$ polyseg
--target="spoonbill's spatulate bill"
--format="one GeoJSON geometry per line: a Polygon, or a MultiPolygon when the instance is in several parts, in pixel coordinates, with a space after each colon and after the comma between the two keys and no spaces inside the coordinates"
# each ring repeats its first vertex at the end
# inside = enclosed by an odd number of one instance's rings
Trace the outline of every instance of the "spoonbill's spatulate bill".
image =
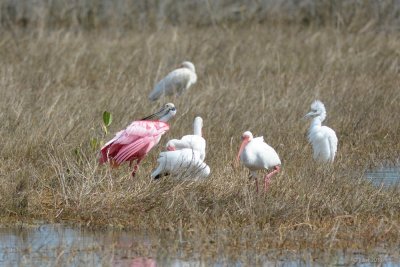
{"type": "Polygon", "coordinates": [[[271,177],[280,171],[281,162],[279,157],[275,150],[272,147],[265,143],[263,137],[256,137],[255,139],[250,131],[245,131],[242,136],[242,143],[239,150],[237,157],[237,162],[241,160],[244,165],[249,169],[253,178],[255,178],[257,191],[258,191],[258,184],[257,175],[256,171],[265,169],[266,170],[273,168],[273,170],[264,177],[264,188],[266,192],[270,183],[271,177]]]}
{"type": "Polygon", "coordinates": [[[194,134],[192,135],[187,135],[183,136],[180,140],[176,139],[169,140],[166,146],[167,150],[171,151],[183,149],[187,148],[191,149],[200,153],[200,158],[203,162],[204,161],[206,153],[205,152],[206,146],[206,142],[202,135],[203,120],[201,117],[197,116],[194,120],[194,134]]]}
{"type": "Polygon", "coordinates": [[[186,148],[179,150],[173,151],[169,151],[161,152],[157,161],[159,165],[153,172],[151,175],[152,178],[157,179],[161,177],[159,176],[170,174],[175,175],[179,175],[183,177],[192,178],[204,178],[208,177],[210,173],[210,169],[208,165],[201,160],[199,152],[191,149],[186,148]]]}
{"type": "Polygon", "coordinates": [[[176,115],[176,108],[172,103],[168,103],[159,111],[141,120],[132,122],[126,129],[117,133],[115,137],[105,144],[101,149],[101,155],[100,162],[101,164],[109,161],[112,166],[116,167],[126,161],[132,162],[136,160],[136,162],[132,174],[134,176],[141,161],[147,154],[159,141],[162,135],[169,130],[169,126],[166,122],[176,115]]]}
{"type": "Polygon", "coordinates": [[[189,89],[190,86],[196,83],[197,77],[194,64],[188,61],[184,61],[179,68],[171,72],[165,77],[156,84],[153,90],[148,97],[150,101],[154,101],[165,95],[174,95],[172,94],[181,95],[185,91],[189,89]]]}
{"type": "Polygon", "coordinates": [[[326,163],[333,163],[337,150],[338,139],[334,130],[326,126],[322,126],[322,122],[326,119],[326,110],[324,105],[321,101],[317,100],[311,104],[311,111],[304,116],[308,118],[313,118],[308,132],[308,140],[311,144],[313,148],[313,157],[315,161],[326,163]]]}

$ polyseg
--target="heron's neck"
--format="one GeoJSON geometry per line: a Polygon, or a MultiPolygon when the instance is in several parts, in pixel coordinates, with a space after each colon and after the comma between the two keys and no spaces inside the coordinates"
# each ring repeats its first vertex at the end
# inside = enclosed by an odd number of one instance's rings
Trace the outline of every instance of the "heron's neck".
{"type": "Polygon", "coordinates": [[[184,66],[184,68],[188,69],[194,73],[196,73],[195,67],[193,66],[184,66]]]}
{"type": "Polygon", "coordinates": [[[194,135],[201,136],[202,136],[202,127],[201,122],[197,122],[197,120],[194,124],[194,135]]]}
{"type": "Polygon", "coordinates": [[[321,116],[316,116],[318,117],[313,118],[311,122],[310,129],[310,130],[314,128],[315,127],[321,127],[323,119],[321,116]]]}

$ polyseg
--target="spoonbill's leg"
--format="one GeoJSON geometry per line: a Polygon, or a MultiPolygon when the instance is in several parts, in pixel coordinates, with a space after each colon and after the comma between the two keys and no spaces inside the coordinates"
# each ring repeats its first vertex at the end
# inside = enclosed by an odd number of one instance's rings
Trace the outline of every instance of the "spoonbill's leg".
{"type": "Polygon", "coordinates": [[[264,187],[265,193],[268,189],[271,181],[272,176],[273,176],[279,172],[280,170],[280,165],[279,167],[278,165],[273,168],[274,170],[267,174],[264,179],[264,187]]]}
{"type": "Polygon", "coordinates": [[[138,158],[133,168],[132,174],[131,172],[132,177],[135,177],[135,175],[138,169],[139,165],[139,164],[143,158],[144,157],[139,157],[141,158],[138,158]]]}
{"type": "Polygon", "coordinates": [[[120,165],[113,159],[108,160],[110,161],[110,164],[111,168],[116,168],[120,165]]]}

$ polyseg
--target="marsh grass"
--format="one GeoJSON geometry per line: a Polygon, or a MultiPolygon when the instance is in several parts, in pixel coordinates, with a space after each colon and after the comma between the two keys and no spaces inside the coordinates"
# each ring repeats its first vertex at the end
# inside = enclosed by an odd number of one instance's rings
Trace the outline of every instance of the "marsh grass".
{"type": "Polygon", "coordinates": [[[383,242],[399,244],[400,196],[398,190],[374,187],[364,179],[364,171],[385,162],[396,163],[400,152],[399,57],[400,46],[398,33],[387,34],[379,31],[349,32],[335,28],[255,24],[251,26],[169,28],[162,31],[138,32],[123,32],[102,31],[88,32],[63,30],[4,33],[0,46],[1,133],[2,139],[0,169],[0,213],[2,222],[45,220],[49,222],[66,222],[98,227],[105,226],[178,232],[198,236],[201,241],[212,243],[220,239],[236,248],[255,246],[259,249],[313,247],[370,247],[383,242]],[[166,101],[174,102],[179,112],[170,124],[172,128],[143,162],[135,179],[130,176],[131,169],[125,164],[118,169],[98,165],[98,152],[90,144],[92,138],[106,141],[132,121],[157,110],[166,101]],[[199,182],[177,180],[170,177],[152,182],[149,176],[156,163],[157,156],[168,140],[191,132],[193,119],[197,114],[203,117],[207,151],[206,161],[213,171],[209,179],[199,182]],[[263,135],[266,141],[276,149],[282,160],[282,172],[274,178],[269,193],[255,193],[254,182],[248,180],[248,171],[242,167],[235,169],[232,164],[237,151],[241,134],[250,129],[256,136],[263,135]],[[302,119],[314,98],[325,102],[328,113],[326,124],[336,130],[339,140],[338,154],[333,166],[319,166],[312,161],[312,150],[305,137],[310,122],[302,119]],[[180,98],[169,98],[157,103],[148,103],[147,96],[155,82],[183,60],[191,60],[196,64],[199,82],[180,98]],[[114,117],[106,137],[102,128],[102,114],[107,109],[114,117]]]}
{"type": "Polygon", "coordinates": [[[73,30],[88,30],[110,28],[118,31],[133,30],[162,29],[169,26],[185,26],[189,25],[198,27],[237,24],[260,23],[282,23],[325,26],[332,26],[354,31],[376,28],[386,31],[398,30],[400,2],[396,0],[367,1],[345,0],[332,1],[328,0],[313,1],[305,0],[262,0],[254,1],[232,0],[207,1],[187,0],[180,1],[170,0],[158,1],[139,0],[135,1],[119,0],[84,0],[76,2],[67,2],[60,0],[47,1],[43,0],[38,0],[34,2],[24,1],[3,0],[0,4],[0,25],[11,29],[15,27],[29,29],[52,29],[67,28],[73,30]]]}

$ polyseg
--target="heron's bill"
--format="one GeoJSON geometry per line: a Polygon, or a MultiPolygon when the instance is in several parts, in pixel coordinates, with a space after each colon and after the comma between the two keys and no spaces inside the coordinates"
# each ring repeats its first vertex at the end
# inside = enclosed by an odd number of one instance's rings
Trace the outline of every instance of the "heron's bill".
{"type": "Polygon", "coordinates": [[[311,112],[307,113],[306,115],[304,115],[303,119],[304,119],[312,117],[313,113],[311,112]]]}

